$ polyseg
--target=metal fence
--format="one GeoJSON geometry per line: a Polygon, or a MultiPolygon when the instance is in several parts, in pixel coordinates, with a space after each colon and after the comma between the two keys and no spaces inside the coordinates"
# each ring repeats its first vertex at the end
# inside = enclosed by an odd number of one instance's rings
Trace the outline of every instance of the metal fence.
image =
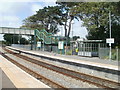
{"type": "MultiPolygon", "coordinates": [[[[36,48],[36,50],[34,44],[33,46],[33,50],[40,51],[46,51],[56,53],[58,53],[58,46],[45,45],[44,44],[44,48],[43,46],[40,48],[36,48]]],[[[12,44],[13,47],[26,49],[27,50],[31,50],[31,45],[24,45],[16,44],[12,44]]]]}
{"type": "Polygon", "coordinates": [[[78,55],[83,56],[87,56],[91,57],[94,56],[98,56],[99,50],[99,48],[104,47],[105,49],[106,45],[106,44],[101,42],[97,40],[92,41],[88,40],[90,41],[78,42],[72,42],[71,47],[72,47],[72,51],[75,52],[76,52],[78,48],[78,55]]]}
{"type": "MultiPolygon", "coordinates": [[[[100,48],[99,51],[99,58],[102,59],[109,59],[109,55],[110,49],[108,48],[100,48]]],[[[117,49],[112,49],[111,52],[112,56],[111,57],[112,60],[115,60],[120,61],[120,49],[116,48],[117,49]]]]}
{"type": "Polygon", "coordinates": [[[28,50],[32,49],[31,48],[31,45],[23,45],[17,44],[13,44],[10,46],[17,48],[22,48],[28,50]]]}
{"type": "MultiPolygon", "coordinates": [[[[103,46],[105,45],[101,44],[102,46],[99,47],[103,47],[105,48],[101,48],[93,47],[95,48],[90,47],[86,47],[88,46],[84,47],[82,46],[86,46],[82,44],[81,48],[79,45],[79,51],[80,49],[83,50],[84,54],[86,53],[84,52],[93,52],[91,53],[96,52],[97,52],[99,58],[102,59],[109,59],[109,55],[110,49],[105,47],[103,46]]],[[[73,55],[72,54],[74,50],[72,49],[75,49],[71,46],[69,46],[65,47],[65,51],[62,53],[60,53],[60,49],[59,51],[58,46],[55,46],[45,45],[43,49],[43,45],[41,48],[36,48],[36,50],[33,44],[33,50],[40,51],[44,51],[56,53],[69,55],[73,55]]],[[[120,49],[116,48],[117,49],[112,49],[112,55],[111,59],[114,60],[120,61],[120,49]]],[[[27,49],[27,50],[31,50],[31,45],[24,45],[12,44],[13,47],[27,49]]],[[[81,52],[80,50],[79,52],[81,52]]]]}

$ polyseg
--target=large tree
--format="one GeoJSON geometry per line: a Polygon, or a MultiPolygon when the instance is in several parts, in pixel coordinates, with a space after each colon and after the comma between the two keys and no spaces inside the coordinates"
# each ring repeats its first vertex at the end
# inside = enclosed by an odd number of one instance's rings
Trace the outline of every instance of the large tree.
{"type": "Polygon", "coordinates": [[[39,30],[44,29],[48,32],[50,32],[54,34],[55,33],[58,31],[59,31],[57,25],[62,25],[62,21],[61,17],[62,19],[61,15],[62,13],[59,6],[49,6],[47,7],[42,8],[44,9],[39,9],[39,11],[37,11],[35,15],[29,17],[24,20],[24,23],[23,28],[25,26],[26,28],[26,26],[30,28],[34,27],[32,28],[37,29],[39,30]]]}
{"type": "Polygon", "coordinates": [[[59,5],[55,6],[50,6],[42,8],[44,9],[39,9],[35,15],[29,17],[24,20],[24,24],[23,27],[27,27],[39,29],[39,30],[44,28],[46,30],[49,32],[55,33],[60,30],[58,30],[58,25],[63,25],[64,27],[65,33],[65,37],[69,37],[71,28],[71,25],[72,21],[76,18],[77,20],[77,15],[79,14],[75,14],[72,12],[70,12],[70,9],[74,7],[74,6],[78,4],[79,3],[56,3],[59,5]]]}
{"type": "Polygon", "coordinates": [[[6,45],[17,44],[28,44],[29,42],[27,39],[23,38],[22,37],[22,36],[10,34],[6,34],[3,36],[6,43],[6,45]]]}
{"type": "Polygon", "coordinates": [[[90,39],[99,39],[106,40],[104,39],[109,38],[109,13],[111,13],[111,19],[112,23],[111,21],[112,27],[112,37],[115,38],[116,43],[118,43],[120,36],[118,35],[120,24],[120,7],[119,9],[120,5],[120,2],[80,2],[78,6],[74,7],[71,11],[74,11],[75,14],[79,14],[80,18],[84,23],[83,24],[86,28],[87,26],[88,34],[87,38],[90,39]]]}
{"type": "Polygon", "coordinates": [[[20,36],[16,35],[8,34],[6,34],[2,37],[4,37],[4,41],[5,40],[7,45],[16,44],[18,44],[19,38],[22,38],[20,36]]]}
{"type": "Polygon", "coordinates": [[[78,18],[79,14],[75,13],[72,12],[75,12],[70,9],[74,8],[77,4],[78,6],[78,3],[72,2],[59,2],[59,0],[58,0],[57,4],[62,8],[60,8],[62,12],[62,16],[61,14],[62,18],[65,32],[65,37],[69,37],[71,30],[71,25],[73,20],[75,19],[80,20],[78,18]]]}

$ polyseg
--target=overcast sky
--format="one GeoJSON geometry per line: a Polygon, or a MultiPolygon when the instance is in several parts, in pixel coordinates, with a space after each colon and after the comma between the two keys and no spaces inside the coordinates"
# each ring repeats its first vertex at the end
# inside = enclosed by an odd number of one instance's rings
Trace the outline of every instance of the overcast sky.
{"type": "MultiPolygon", "coordinates": [[[[34,0],[1,0],[0,3],[0,27],[12,27],[17,28],[15,27],[19,28],[22,24],[22,21],[29,16],[30,16],[36,13],[36,10],[37,12],[40,8],[41,9],[46,6],[51,6],[56,5],[55,2],[55,0],[38,0],[32,1],[34,0]],[[34,2],[36,1],[37,1],[38,2],[34,2]]],[[[87,33],[87,31],[85,27],[81,27],[82,23],[83,22],[79,21],[75,20],[73,26],[73,32],[74,30],[73,34],[74,36],[76,35],[81,37],[85,37],[85,36],[87,33]]],[[[2,35],[0,35],[0,40],[3,39],[2,35]]],[[[60,31],[59,36],[61,33],[60,31]]]]}

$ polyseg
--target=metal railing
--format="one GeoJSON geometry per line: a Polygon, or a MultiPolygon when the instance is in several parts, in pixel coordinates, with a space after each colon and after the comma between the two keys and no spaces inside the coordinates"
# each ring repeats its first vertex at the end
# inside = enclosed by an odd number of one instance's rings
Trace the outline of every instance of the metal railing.
{"type": "Polygon", "coordinates": [[[39,39],[44,40],[42,41],[46,44],[50,44],[58,42],[58,38],[55,37],[51,34],[53,33],[49,33],[45,30],[40,30],[42,31],[36,30],[35,29],[35,34],[39,39]]]}
{"type": "Polygon", "coordinates": [[[25,29],[19,28],[14,28],[4,27],[0,27],[0,34],[15,34],[28,35],[34,35],[34,30],[25,29]]]}
{"type": "MultiPolygon", "coordinates": [[[[110,49],[108,48],[100,48],[99,51],[99,57],[100,59],[104,59],[109,60],[109,55],[110,49]]],[[[117,48],[115,49],[110,50],[112,51],[111,54],[112,54],[111,59],[114,60],[120,61],[120,49],[117,48]]]]}

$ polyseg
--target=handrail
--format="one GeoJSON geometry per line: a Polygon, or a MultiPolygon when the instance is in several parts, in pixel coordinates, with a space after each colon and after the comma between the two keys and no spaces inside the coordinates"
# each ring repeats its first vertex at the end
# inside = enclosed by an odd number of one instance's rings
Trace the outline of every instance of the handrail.
{"type": "Polygon", "coordinates": [[[44,40],[44,43],[49,44],[51,44],[51,37],[53,36],[48,36],[44,34],[46,33],[42,32],[38,31],[40,30],[34,30],[36,31],[36,35],[39,39],[44,40]]]}
{"type": "Polygon", "coordinates": [[[47,31],[43,29],[44,30],[40,30],[40,32],[43,32],[47,34],[48,35],[54,36],[53,35],[52,33],[48,33],[47,31]]]}
{"type": "Polygon", "coordinates": [[[47,44],[51,44],[57,42],[59,41],[54,37],[52,33],[49,33],[45,30],[40,30],[42,31],[36,30],[35,29],[35,34],[39,39],[44,40],[44,43],[47,44]]]}

